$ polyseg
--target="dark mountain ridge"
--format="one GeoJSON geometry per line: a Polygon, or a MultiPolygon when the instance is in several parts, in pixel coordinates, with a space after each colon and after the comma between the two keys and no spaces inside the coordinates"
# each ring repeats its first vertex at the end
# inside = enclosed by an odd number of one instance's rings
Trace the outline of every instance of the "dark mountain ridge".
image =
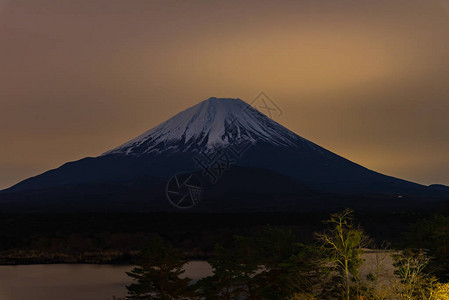
{"type": "MultiPolygon", "coordinates": [[[[63,207],[71,207],[70,202],[78,202],[78,208],[105,210],[116,200],[120,198],[117,205],[138,211],[145,207],[149,210],[163,210],[170,209],[164,196],[165,183],[176,174],[194,172],[208,185],[210,199],[217,199],[224,195],[231,199],[259,195],[259,203],[255,199],[251,205],[239,205],[231,200],[224,206],[231,211],[233,206],[242,210],[249,207],[264,210],[269,206],[276,210],[276,204],[271,199],[288,196],[290,203],[297,197],[297,205],[289,205],[298,209],[305,205],[312,206],[313,200],[303,204],[301,199],[323,199],[328,195],[341,195],[340,199],[352,195],[368,195],[377,199],[383,198],[398,203],[404,202],[404,198],[422,199],[423,206],[429,201],[449,198],[449,188],[444,186],[426,186],[388,176],[372,171],[335,154],[297,135],[258,111],[240,99],[226,99],[210,98],[180,113],[136,138],[97,157],[67,163],[58,168],[25,180],[0,193],[0,209],[23,203],[24,210],[31,201],[36,208],[51,200],[63,207]],[[231,180],[223,175],[238,166],[232,173],[239,181],[231,180]],[[259,193],[254,185],[258,179],[264,187],[259,193]],[[302,187],[291,190],[291,186],[302,187]]],[[[215,206],[203,199],[196,209],[217,210],[215,206]]],[[[278,208],[286,206],[279,201],[278,208]]]]}

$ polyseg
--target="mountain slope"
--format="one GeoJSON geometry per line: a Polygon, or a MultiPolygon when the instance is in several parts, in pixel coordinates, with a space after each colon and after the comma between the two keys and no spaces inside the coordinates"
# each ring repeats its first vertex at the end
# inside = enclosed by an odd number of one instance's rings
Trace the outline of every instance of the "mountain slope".
{"type": "MultiPolygon", "coordinates": [[[[231,164],[252,169],[266,169],[290,178],[316,191],[327,193],[400,195],[427,196],[440,198],[449,197],[449,191],[445,188],[431,188],[374,172],[341,157],[297,135],[258,111],[240,99],[228,99],[210,98],[178,114],[152,129],[122,145],[99,156],[68,163],[58,168],[21,182],[7,190],[8,193],[30,190],[50,189],[56,187],[90,184],[120,184],[126,182],[133,182],[142,178],[154,178],[158,180],[147,182],[148,186],[167,179],[180,172],[202,171],[205,180],[218,181],[231,164]]],[[[228,190],[234,190],[231,185],[228,190]]]]}
{"type": "Polygon", "coordinates": [[[313,147],[312,143],[300,137],[267,117],[240,99],[228,99],[211,98],[183,111],[161,124],[130,141],[118,147],[103,154],[103,156],[117,154],[124,155],[141,156],[147,154],[156,154],[166,152],[212,151],[217,148],[229,146],[239,140],[247,140],[253,143],[260,141],[264,141],[274,145],[295,148],[298,142],[304,142],[313,147]]]}

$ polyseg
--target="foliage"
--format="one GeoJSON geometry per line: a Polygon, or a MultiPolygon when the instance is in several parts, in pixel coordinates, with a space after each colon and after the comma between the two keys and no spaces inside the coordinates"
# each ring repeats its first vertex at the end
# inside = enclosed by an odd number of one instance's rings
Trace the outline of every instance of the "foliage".
{"type": "Polygon", "coordinates": [[[353,224],[353,211],[348,209],[332,215],[327,222],[328,228],[322,233],[316,235],[320,243],[321,259],[321,265],[323,270],[330,278],[329,284],[323,293],[334,295],[338,294],[343,299],[348,299],[359,294],[359,290],[360,278],[359,269],[364,260],[361,256],[363,252],[363,248],[368,245],[369,239],[362,230],[353,224]]]}
{"type": "Polygon", "coordinates": [[[127,275],[134,279],[135,282],[127,286],[128,292],[128,299],[159,299],[163,300],[167,299],[187,299],[192,294],[189,288],[190,279],[186,278],[181,279],[180,276],[184,273],[183,266],[186,262],[182,260],[173,248],[165,244],[161,238],[154,238],[149,246],[143,250],[136,266],[131,272],[127,272],[127,275]]]}
{"type": "Polygon", "coordinates": [[[258,265],[254,263],[254,257],[253,249],[250,244],[242,243],[234,251],[226,249],[222,246],[217,244],[215,248],[215,256],[209,262],[214,271],[214,275],[200,280],[197,284],[200,296],[210,299],[233,299],[245,295],[249,298],[254,297],[254,290],[252,282],[252,278],[257,270],[258,265]],[[245,254],[246,249],[249,253],[245,254]]]}
{"type": "Polygon", "coordinates": [[[250,299],[285,299],[291,296],[296,292],[305,292],[310,291],[311,287],[310,281],[313,276],[309,273],[312,268],[310,249],[304,245],[295,242],[295,236],[289,231],[267,226],[257,237],[249,237],[235,236],[233,246],[229,249],[217,244],[215,251],[215,256],[209,262],[214,270],[214,275],[201,280],[198,284],[201,296],[207,299],[250,299]]]}
{"type": "Polygon", "coordinates": [[[261,296],[265,299],[284,299],[294,291],[301,289],[301,268],[307,268],[307,264],[301,266],[304,256],[301,247],[295,244],[295,237],[291,231],[275,228],[268,226],[256,238],[262,270],[255,278],[259,283],[261,296]]]}
{"type": "MultiPolygon", "coordinates": [[[[372,300],[405,299],[449,300],[449,284],[441,283],[428,272],[428,266],[432,261],[423,250],[404,250],[393,255],[395,270],[386,275],[382,270],[386,257],[390,255],[384,251],[372,252],[370,258],[374,259],[375,269],[363,278],[360,273],[360,268],[364,261],[364,249],[371,244],[370,238],[354,223],[353,211],[348,209],[331,215],[325,223],[326,227],[320,234],[316,234],[318,243],[312,244],[299,243],[295,234],[288,230],[277,227],[266,226],[263,230],[248,236],[234,236],[232,240],[224,245],[216,244],[209,262],[213,270],[213,275],[199,280],[196,284],[189,285],[190,279],[182,279],[184,261],[173,248],[157,238],[142,252],[137,267],[127,274],[136,281],[128,287],[129,292],[128,299],[200,299],[221,300],[242,299],[254,300],[345,299],[368,299],[372,300]],[[388,283],[388,279],[395,276],[390,285],[395,288],[384,289],[379,282],[388,283]]],[[[432,225],[426,228],[437,228],[432,225]]]]}
{"type": "Polygon", "coordinates": [[[410,226],[410,230],[406,238],[407,245],[410,247],[420,249],[426,249],[428,255],[432,258],[427,267],[427,272],[430,272],[434,274],[441,280],[449,280],[449,217],[439,215],[435,215],[430,219],[423,219],[410,226]]]}
{"type": "Polygon", "coordinates": [[[402,299],[428,299],[429,297],[428,293],[432,284],[436,281],[425,273],[424,272],[424,268],[428,265],[429,259],[423,251],[407,249],[393,256],[394,262],[396,269],[395,273],[400,280],[396,287],[397,295],[402,299]]]}
{"type": "MultiPolygon", "coordinates": [[[[389,244],[384,242],[379,249],[374,250],[372,257],[367,261],[364,262],[375,268],[363,278],[359,290],[359,294],[365,298],[363,299],[378,300],[391,299],[393,296],[392,282],[393,284],[395,277],[390,268],[389,261],[392,252],[389,249],[389,244]]],[[[366,251],[364,254],[368,254],[366,251]]]]}
{"type": "Polygon", "coordinates": [[[433,288],[430,294],[430,298],[433,300],[449,300],[449,283],[436,283],[433,288]]]}

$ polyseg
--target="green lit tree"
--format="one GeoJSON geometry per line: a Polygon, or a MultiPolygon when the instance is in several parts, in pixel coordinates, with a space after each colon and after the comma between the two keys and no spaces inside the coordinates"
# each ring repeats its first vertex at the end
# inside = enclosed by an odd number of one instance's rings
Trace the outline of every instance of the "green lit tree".
{"type": "Polygon", "coordinates": [[[321,265],[324,272],[330,279],[329,287],[325,293],[331,293],[336,292],[343,299],[350,300],[353,296],[357,296],[360,279],[359,269],[364,260],[361,256],[363,252],[363,248],[367,247],[369,243],[369,239],[362,230],[353,224],[353,211],[349,209],[344,210],[344,211],[331,215],[329,220],[327,221],[328,227],[322,234],[316,234],[321,246],[320,252],[322,257],[321,265]]]}
{"type": "Polygon", "coordinates": [[[393,256],[395,269],[395,274],[399,279],[399,283],[394,286],[399,299],[430,299],[429,293],[436,281],[434,278],[424,272],[425,267],[429,264],[429,259],[423,251],[419,250],[407,249],[393,256]]]}

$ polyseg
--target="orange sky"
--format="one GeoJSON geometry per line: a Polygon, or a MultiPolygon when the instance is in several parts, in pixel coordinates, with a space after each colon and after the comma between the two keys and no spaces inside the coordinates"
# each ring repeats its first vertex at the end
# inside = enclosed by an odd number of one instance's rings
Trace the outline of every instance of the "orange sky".
{"type": "Polygon", "coordinates": [[[0,1],[0,189],[57,166],[65,162],[98,155],[149,129],[183,109],[212,96],[240,98],[249,102],[261,91],[268,93],[285,112],[277,121],[302,136],[336,153],[376,171],[425,184],[436,183],[449,184],[449,0],[360,0],[233,1],[67,0],[0,1]]]}

